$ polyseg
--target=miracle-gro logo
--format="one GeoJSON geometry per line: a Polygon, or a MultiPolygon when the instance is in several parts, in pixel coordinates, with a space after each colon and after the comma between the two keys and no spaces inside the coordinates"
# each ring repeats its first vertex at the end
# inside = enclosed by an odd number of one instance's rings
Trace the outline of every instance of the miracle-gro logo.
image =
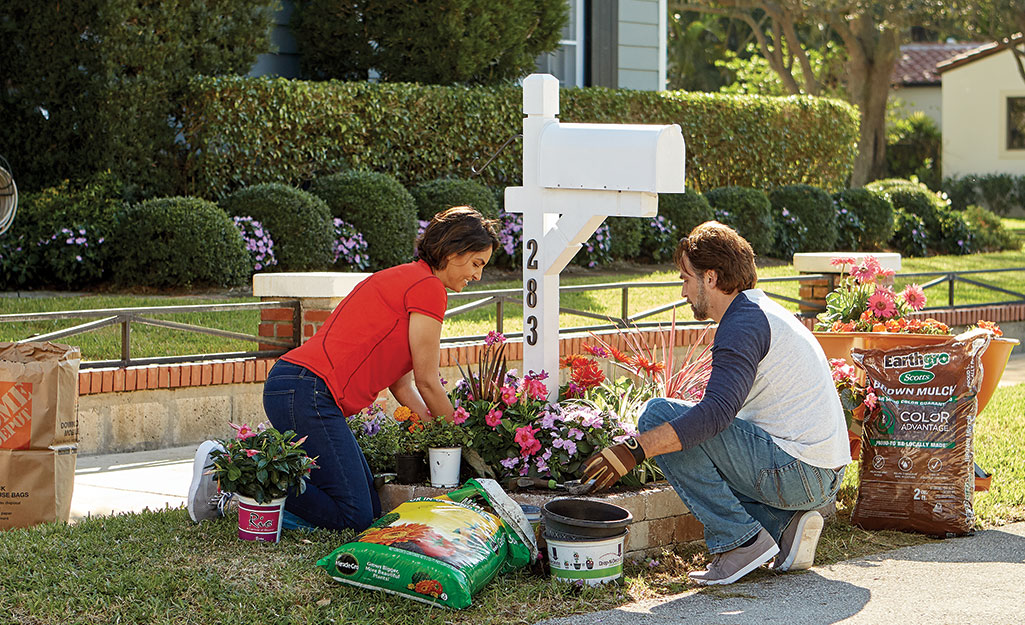
{"type": "Polygon", "coordinates": [[[945,352],[923,354],[919,352],[913,352],[906,355],[891,355],[884,357],[883,363],[884,369],[930,369],[937,365],[944,365],[950,363],[950,355],[945,352]]]}

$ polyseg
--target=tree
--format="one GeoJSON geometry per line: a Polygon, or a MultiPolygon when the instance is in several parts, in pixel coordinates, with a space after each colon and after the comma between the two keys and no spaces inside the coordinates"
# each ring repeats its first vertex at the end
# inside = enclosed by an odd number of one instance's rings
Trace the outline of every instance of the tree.
{"type": "Polygon", "coordinates": [[[300,3],[294,30],[303,59],[304,74],[313,78],[365,78],[370,69],[376,70],[384,81],[436,84],[494,84],[516,80],[533,70],[538,55],[558,49],[562,29],[568,18],[568,4],[562,0],[354,0],[305,0],[300,3]]]}
{"type": "MultiPolygon", "coordinates": [[[[808,52],[817,42],[809,42],[798,33],[820,32],[825,39],[834,34],[843,45],[846,56],[846,90],[848,101],[860,108],[861,120],[858,153],[852,175],[852,185],[859,186],[883,175],[885,169],[886,107],[891,77],[900,49],[912,26],[944,24],[958,16],[957,12],[940,0],[907,0],[899,2],[856,0],[699,0],[692,2],[674,0],[671,10],[693,10],[716,14],[743,21],[751,27],[761,53],[780,77],[788,93],[820,95],[822,90],[808,52]]],[[[994,4],[1021,0],[991,0],[994,4]]]]}
{"type": "Polygon", "coordinates": [[[991,40],[1007,47],[1013,54],[1020,75],[1025,82],[1025,30],[1025,0],[983,0],[979,2],[973,2],[965,6],[965,10],[971,9],[974,17],[971,23],[967,24],[967,30],[980,40],[991,40]]]}

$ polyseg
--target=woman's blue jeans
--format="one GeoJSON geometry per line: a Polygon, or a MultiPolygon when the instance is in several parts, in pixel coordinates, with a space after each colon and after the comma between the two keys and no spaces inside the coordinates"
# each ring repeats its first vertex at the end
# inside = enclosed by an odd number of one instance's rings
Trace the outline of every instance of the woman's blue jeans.
{"type": "MultiPolygon", "coordinates": [[[[725,552],[741,545],[764,528],[777,543],[796,511],[812,510],[827,504],[835,495],[841,484],[844,470],[816,467],[794,458],[779,448],[765,431],[750,422],[735,417],[726,430],[690,449],[657,456],[656,462],[687,507],[704,526],[705,541],[710,554],[725,552]]],[[[695,404],[678,400],[657,398],[648,401],[638,421],[639,431],[645,432],[684,415],[695,404]]]]}
{"type": "Polygon", "coordinates": [[[369,466],[330,390],[321,378],[302,366],[279,360],[268,374],[263,393],[264,409],[272,425],[280,431],[293,430],[301,437],[308,437],[303,446],[311,457],[316,457],[318,468],[312,469],[304,494],[289,493],[285,507],[287,511],[314,526],[338,530],[349,528],[359,532],[365,529],[381,514],[381,506],[369,466]]]}

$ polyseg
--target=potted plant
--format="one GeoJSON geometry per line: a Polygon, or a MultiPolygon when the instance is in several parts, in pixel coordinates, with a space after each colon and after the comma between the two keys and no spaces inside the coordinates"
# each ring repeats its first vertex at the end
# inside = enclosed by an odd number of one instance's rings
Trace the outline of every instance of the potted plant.
{"type": "Polygon", "coordinates": [[[423,482],[425,475],[423,436],[422,432],[423,428],[421,417],[407,407],[401,406],[394,412],[394,420],[398,423],[395,440],[396,450],[395,454],[396,482],[404,484],[415,484],[423,482]]]}
{"type": "Polygon", "coordinates": [[[395,471],[395,457],[399,450],[400,424],[388,415],[381,404],[376,403],[349,418],[348,424],[368,463],[373,474],[377,476],[395,471]]]}
{"type": "Polygon", "coordinates": [[[433,487],[444,488],[458,486],[461,465],[462,447],[466,440],[465,430],[448,418],[440,417],[424,423],[421,432],[423,446],[427,449],[431,483],[433,487]]]}
{"type": "Polygon", "coordinates": [[[304,493],[309,472],[318,465],[301,446],[306,437],[295,441],[296,433],[290,430],[283,433],[265,424],[259,424],[255,430],[246,425],[229,424],[237,433],[234,439],[219,441],[222,449],[212,451],[212,472],[223,492],[236,494],[239,502],[239,537],[243,539],[276,542],[280,539],[282,510],[288,491],[304,493]]]}
{"type": "Polygon", "coordinates": [[[866,410],[871,410],[876,406],[877,400],[874,389],[861,383],[854,366],[841,359],[830,359],[829,363],[836,388],[844,413],[848,431],[850,451],[853,460],[860,460],[861,440],[864,429],[864,416],[866,410]]]}

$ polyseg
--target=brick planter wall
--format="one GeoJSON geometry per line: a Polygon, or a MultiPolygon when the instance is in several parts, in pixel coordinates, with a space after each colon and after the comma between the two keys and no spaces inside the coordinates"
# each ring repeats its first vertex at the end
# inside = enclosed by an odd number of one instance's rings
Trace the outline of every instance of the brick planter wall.
{"type": "MultiPolygon", "coordinates": [[[[672,488],[667,482],[656,482],[636,491],[618,492],[601,496],[587,497],[620,506],[630,511],[633,518],[625,545],[626,555],[638,555],[657,552],[675,545],[703,539],[703,527],[692,515],[672,488]]],[[[416,497],[434,497],[447,493],[450,489],[441,489],[418,485],[386,484],[380,491],[383,511],[390,511],[403,502],[416,497]]],[[[510,492],[512,498],[519,503],[542,507],[551,500],[566,496],[546,491],[532,491],[510,492]]]]}

